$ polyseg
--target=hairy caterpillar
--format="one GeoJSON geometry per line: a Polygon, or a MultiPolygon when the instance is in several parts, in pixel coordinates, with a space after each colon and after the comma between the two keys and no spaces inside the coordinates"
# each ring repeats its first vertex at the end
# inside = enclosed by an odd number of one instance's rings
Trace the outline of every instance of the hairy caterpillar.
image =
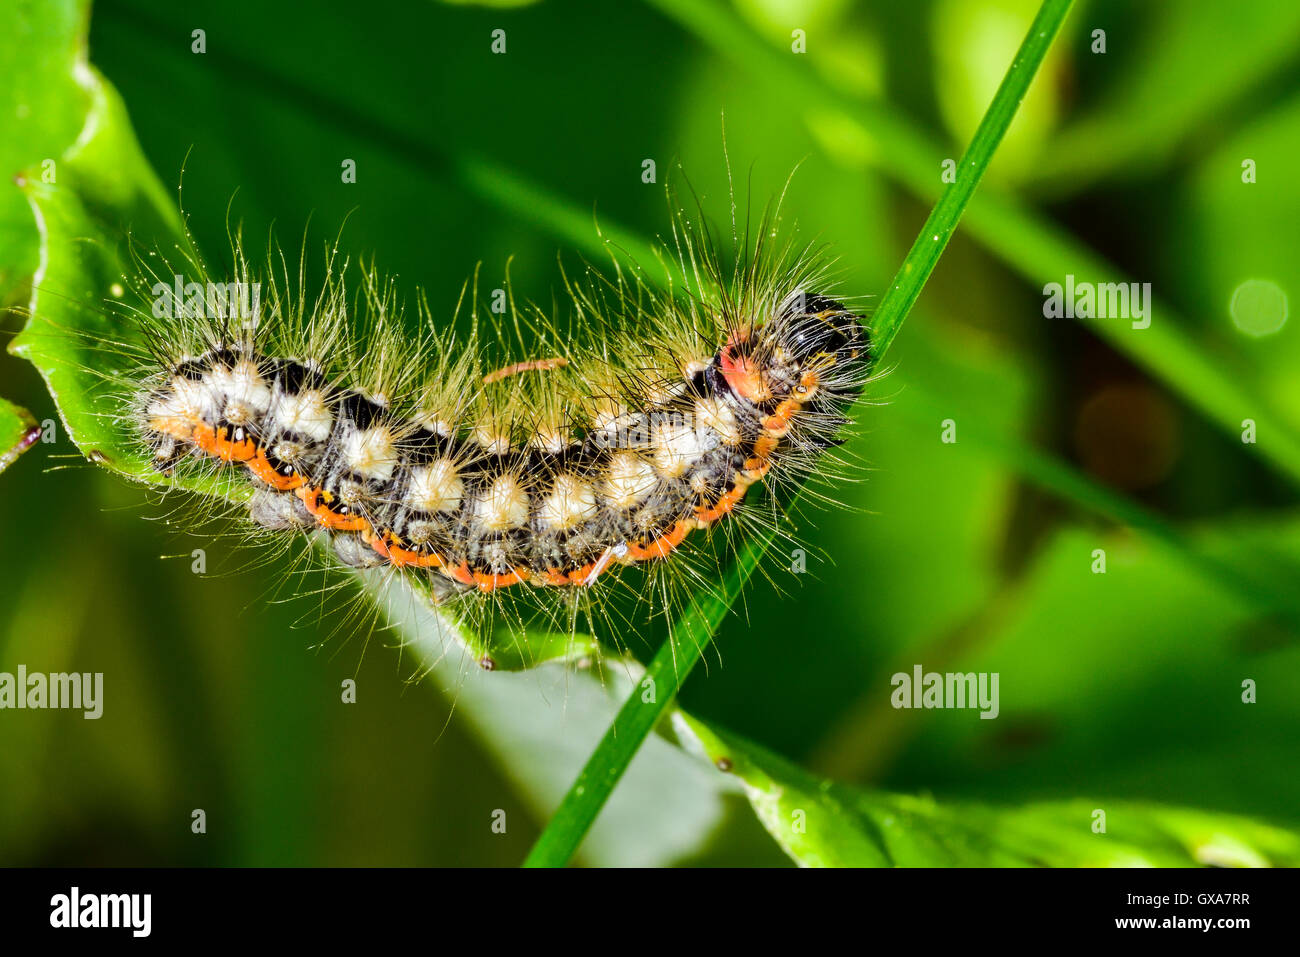
{"type": "Polygon", "coordinates": [[[662,257],[671,278],[662,292],[617,260],[612,279],[590,267],[579,281],[564,280],[572,315],[564,322],[535,307],[517,308],[511,296],[503,317],[481,311],[476,280],[462,291],[453,321],[437,321],[421,293],[412,312],[402,308],[394,282],[362,266],[358,291],[350,291],[353,270],[332,245],[320,291],[309,298],[304,265],[294,273],[274,251],[264,271],[252,269],[237,236],[232,273],[215,277],[197,256],[188,256],[180,273],[155,255],[137,256],[136,305],[118,304],[123,319],[138,326],[138,348],[123,346],[130,368],[118,377],[125,420],[158,471],[233,469],[251,485],[248,516],[260,528],[322,533],[346,566],[389,569],[420,581],[435,601],[480,605],[526,597],[537,608],[574,610],[628,567],[679,564],[688,539],[746,511],[745,494],[757,481],[800,483],[819,467],[871,373],[870,345],[860,315],[826,294],[826,268],[820,251],[788,242],[779,248],[765,218],[758,242],[741,244],[725,268],[710,235],[677,224],[675,254],[662,257]]]}

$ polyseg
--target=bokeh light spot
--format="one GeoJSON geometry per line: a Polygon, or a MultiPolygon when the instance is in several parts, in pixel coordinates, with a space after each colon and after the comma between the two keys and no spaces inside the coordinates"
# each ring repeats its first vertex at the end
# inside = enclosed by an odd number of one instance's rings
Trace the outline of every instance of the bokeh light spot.
{"type": "Polygon", "coordinates": [[[1285,291],[1276,283],[1265,279],[1249,279],[1237,286],[1230,300],[1230,312],[1233,322],[1240,331],[1252,336],[1259,337],[1276,333],[1284,326],[1288,315],[1288,298],[1285,291]]]}

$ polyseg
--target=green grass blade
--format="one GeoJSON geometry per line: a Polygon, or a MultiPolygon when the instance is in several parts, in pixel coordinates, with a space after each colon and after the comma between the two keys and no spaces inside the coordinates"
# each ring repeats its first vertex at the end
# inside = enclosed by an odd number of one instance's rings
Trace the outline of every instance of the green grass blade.
{"type": "Polygon", "coordinates": [[[670,638],[662,644],[640,681],[635,685],[611,725],[524,862],[526,867],[555,867],[567,864],[646,738],[674,702],[679,689],[693,669],[742,588],[760,562],[775,533],[769,530],[745,542],[726,574],[721,592],[695,601],[674,626],[670,638]]]}
{"type": "MultiPolygon", "coordinates": [[[[673,700],[749,576],[761,560],[774,535],[768,534],[753,537],[741,550],[727,576],[723,594],[691,606],[656,655],[645,676],[654,680],[654,702],[643,702],[643,683],[636,687],[526,859],[525,866],[561,866],[568,862],[639,748],[673,700]]],[[[876,315],[873,327],[877,357],[885,352],[929,277],[1071,6],[1072,0],[1045,0],[961,161],[959,178],[946,190],[899,269],[876,315]]]]}

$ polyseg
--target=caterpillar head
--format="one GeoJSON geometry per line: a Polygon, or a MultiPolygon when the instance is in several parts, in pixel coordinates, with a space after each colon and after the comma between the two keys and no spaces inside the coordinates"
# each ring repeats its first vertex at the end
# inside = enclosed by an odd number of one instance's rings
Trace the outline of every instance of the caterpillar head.
{"type": "Polygon", "coordinates": [[[870,365],[870,352],[867,332],[861,318],[830,297],[797,292],[785,298],[772,318],[751,332],[745,330],[732,337],[719,356],[722,372],[734,393],[760,406],[792,399],[801,404],[813,402],[849,405],[862,391],[870,365]]]}

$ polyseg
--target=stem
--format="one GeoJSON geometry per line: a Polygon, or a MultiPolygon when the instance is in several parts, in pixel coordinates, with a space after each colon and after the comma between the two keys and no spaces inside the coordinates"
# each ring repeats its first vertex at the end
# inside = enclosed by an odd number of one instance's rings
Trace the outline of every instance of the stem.
{"type": "MultiPolygon", "coordinates": [[[[772,530],[750,539],[741,549],[724,580],[722,593],[693,603],[651,662],[645,677],[654,681],[654,701],[642,701],[645,681],[633,689],[612,724],[526,859],[525,867],[562,866],[570,860],[644,740],[665,713],[742,588],[776,535],[772,530]]],[[[943,193],[900,268],[873,319],[874,354],[877,360],[884,354],[927,281],[1070,8],[1072,0],[1045,0],[961,161],[956,181],[943,193]]]]}

